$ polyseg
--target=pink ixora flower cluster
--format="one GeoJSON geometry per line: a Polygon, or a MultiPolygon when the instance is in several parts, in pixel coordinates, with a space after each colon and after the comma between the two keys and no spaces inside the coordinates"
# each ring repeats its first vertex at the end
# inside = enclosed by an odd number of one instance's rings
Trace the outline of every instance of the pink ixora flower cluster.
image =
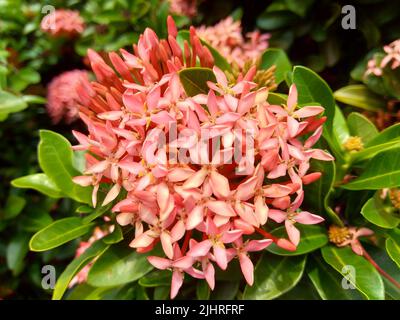
{"type": "Polygon", "coordinates": [[[176,296],[186,273],[196,278],[205,279],[213,290],[215,283],[215,265],[225,271],[230,260],[237,257],[246,280],[251,285],[253,281],[253,265],[248,253],[262,250],[273,242],[287,250],[295,250],[300,240],[300,234],[295,224],[317,224],[325,219],[300,209],[304,196],[303,186],[321,177],[319,172],[308,173],[310,158],[331,161],[331,155],[312,147],[321,136],[324,119],[318,116],[325,110],[320,106],[297,107],[297,88],[292,85],[286,105],[270,105],[266,100],[268,93],[266,88],[256,89],[257,84],[252,81],[256,72],[255,67],[239,77],[235,83],[229,83],[224,73],[213,65],[213,59],[207,48],[202,46],[193,27],[190,33],[190,45],[185,41],[182,50],[175,40],[177,32],[173,19],[168,18],[168,40],[161,40],[148,28],[133,47],[133,54],[121,49],[121,55],[110,53],[109,58],[116,72],[91,50],[88,54],[97,81],[77,89],[81,100],[80,116],[87,126],[89,134],[73,132],[79,143],[74,150],[87,150],[87,168],[83,176],[74,177],[74,182],[84,186],[93,185],[93,206],[98,202],[97,195],[101,183],[108,184],[109,188],[101,204],[105,205],[117,199],[112,211],[117,213],[117,221],[121,226],[131,225],[135,226],[135,235],[130,246],[140,252],[149,252],[160,242],[166,257],[149,256],[148,261],[157,268],[173,270],[171,298],[176,296]],[[191,97],[186,94],[178,74],[180,70],[196,65],[196,60],[201,66],[213,68],[216,82],[208,82],[208,92],[191,97]],[[269,219],[285,224],[290,239],[276,238],[262,228],[269,219]],[[182,163],[174,155],[184,152],[189,160],[182,163]],[[209,151],[216,140],[218,147],[213,153],[209,151]],[[177,137],[171,137],[172,128],[177,128],[177,137]],[[169,136],[168,142],[159,137],[169,136]]]}
{"type": "Polygon", "coordinates": [[[46,104],[47,111],[54,123],[58,123],[64,118],[66,123],[70,123],[79,118],[79,111],[78,104],[80,100],[77,91],[77,87],[83,83],[89,86],[89,74],[87,70],[74,70],[65,72],[53,78],[49,84],[47,90],[47,106],[46,104]]]}
{"type": "Polygon", "coordinates": [[[42,19],[41,24],[41,30],[49,34],[54,37],[73,37],[82,33],[85,28],[85,24],[83,18],[80,16],[78,11],[69,10],[63,9],[59,9],[51,12],[42,19]]]}
{"type": "Polygon", "coordinates": [[[373,74],[376,76],[382,76],[382,69],[389,65],[391,69],[397,69],[400,65],[400,39],[394,41],[388,45],[384,46],[383,48],[386,54],[378,66],[374,57],[368,61],[367,68],[365,75],[373,74]]]}
{"type": "Polygon", "coordinates": [[[254,62],[267,49],[268,45],[269,34],[262,34],[258,31],[254,31],[246,34],[246,38],[243,37],[241,25],[240,21],[234,21],[232,17],[227,17],[226,19],[222,20],[214,26],[202,26],[197,28],[197,32],[200,37],[205,40],[218,50],[231,64],[233,62],[242,68],[247,60],[254,62]]]}

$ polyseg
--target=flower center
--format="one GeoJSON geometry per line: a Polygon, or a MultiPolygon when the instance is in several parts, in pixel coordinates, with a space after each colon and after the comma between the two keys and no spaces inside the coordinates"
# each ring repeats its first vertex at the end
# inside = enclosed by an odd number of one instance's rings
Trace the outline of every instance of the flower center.
{"type": "Polygon", "coordinates": [[[332,224],[329,228],[328,233],[329,241],[337,245],[339,245],[343,243],[343,242],[352,238],[351,234],[348,228],[346,227],[340,227],[333,225],[332,224]]]}

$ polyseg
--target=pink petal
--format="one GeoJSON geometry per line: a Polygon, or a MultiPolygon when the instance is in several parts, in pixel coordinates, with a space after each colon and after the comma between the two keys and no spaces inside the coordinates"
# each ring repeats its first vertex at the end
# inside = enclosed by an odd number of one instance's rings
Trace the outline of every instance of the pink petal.
{"type": "Polygon", "coordinates": [[[226,198],[228,197],[230,193],[229,182],[227,178],[221,174],[214,170],[211,173],[210,178],[211,186],[213,190],[213,192],[217,197],[221,197],[226,198]]]}
{"type": "Polygon", "coordinates": [[[254,267],[252,262],[248,256],[246,254],[242,253],[240,254],[239,255],[239,260],[241,269],[247,283],[251,286],[253,285],[254,279],[254,267]]]}
{"type": "Polygon", "coordinates": [[[173,250],[172,241],[170,234],[164,231],[164,232],[161,233],[160,238],[162,247],[164,252],[169,259],[172,259],[174,254],[173,250]]]}
{"type": "Polygon", "coordinates": [[[287,123],[289,135],[291,138],[296,136],[299,130],[299,125],[298,121],[297,121],[292,117],[288,116],[287,119],[287,123]]]}
{"type": "Polygon", "coordinates": [[[175,269],[173,272],[171,284],[170,298],[173,299],[175,298],[179,291],[183,283],[184,277],[183,273],[178,270],[175,269]]]}
{"type": "Polygon", "coordinates": [[[259,196],[255,197],[255,214],[257,218],[260,225],[264,225],[267,222],[269,209],[267,205],[266,205],[263,197],[262,196],[259,196]]]}
{"type": "Polygon", "coordinates": [[[269,211],[268,216],[273,220],[278,223],[282,223],[286,218],[287,217],[287,213],[283,211],[274,209],[269,209],[269,211]]]}
{"type": "Polygon", "coordinates": [[[193,265],[194,259],[194,258],[189,256],[185,256],[185,257],[180,258],[176,260],[172,263],[172,266],[176,268],[185,269],[189,268],[193,265]]]}
{"type": "Polygon", "coordinates": [[[146,258],[149,262],[151,264],[156,268],[162,270],[163,270],[167,269],[171,267],[171,261],[167,259],[155,256],[150,256],[146,258]]]}
{"type": "Polygon", "coordinates": [[[186,222],[186,226],[187,230],[191,230],[198,226],[203,220],[204,216],[204,206],[202,205],[198,205],[194,207],[188,215],[187,221],[186,222]]]}
{"type": "Polygon", "coordinates": [[[273,241],[270,239],[263,239],[261,240],[252,240],[248,242],[245,246],[245,250],[248,252],[260,251],[264,249],[270,245],[273,241]]]}
{"type": "Polygon", "coordinates": [[[116,219],[119,225],[124,226],[131,224],[134,216],[134,214],[129,212],[125,212],[118,214],[116,217],[116,219]]]}
{"type": "Polygon", "coordinates": [[[186,189],[196,188],[202,185],[208,173],[206,169],[202,168],[202,169],[193,174],[192,176],[187,179],[183,185],[183,188],[186,189]]]}
{"type": "Polygon", "coordinates": [[[211,248],[212,246],[212,242],[209,240],[205,240],[196,244],[188,251],[187,255],[194,257],[199,257],[206,256],[211,248]]]}
{"type": "Polygon", "coordinates": [[[287,101],[287,106],[290,113],[292,113],[294,110],[297,104],[297,100],[298,96],[297,89],[295,84],[292,84],[289,90],[289,93],[287,101]]]}
{"type": "Polygon", "coordinates": [[[121,189],[121,185],[117,184],[115,184],[109,191],[106,196],[102,204],[103,207],[111,202],[118,196],[121,189]]]}
{"type": "Polygon", "coordinates": [[[207,201],[206,206],[212,211],[216,214],[229,217],[233,217],[237,215],[231,206],[231,205],[224,201],[207,201]]]}
{"type": "Polygon", "coordinates": [[[263,188],[264,192],[264,196],[266,197],[273,198],[277,198],[282,197],[288,195],[292,192],[292,189],[290,187],[278,184],[274,184],[263,188]]]}
{"type": "Polygon", "coordinates": [[[300,233],[299,231],[290,220],[286,220],[285,223],[286,230],[288,234],[288,236],[291,242],[296,246],[299,244],[300,238],[300,233]]]}
{"type": "Polygon", "coordinates": [[[211,290],[214,290],[215,284],[215,270],[212,264],[211,263],[207,263],[207,265],[204,271],[205,278],[211,290]]]}
{"type": "Polygon", "coordinates": [[[232,230],[230,231],[225,232],[222,234],[221,241],[224,243],[231,243],[235,241],[239,238],[240,238],[243,232],[240,230],[232,230]]]}
{"type": "Polygon", "coordinates": [[[222,270],[226,270],[227,266],[227,256],[225,247],[222,245],[217,244],[213,246],[213,253],[215,257],[216,262],[218,265],[222,270]]]}
{"type": "Polygon", "coordinates": [[[323,112],[324,110],[324,108],[320,106],[307,106],[300,108],[300,109],[293,113],[293,116],[300,118],[304,118],[314,116],[319,114],[323,112]]]}

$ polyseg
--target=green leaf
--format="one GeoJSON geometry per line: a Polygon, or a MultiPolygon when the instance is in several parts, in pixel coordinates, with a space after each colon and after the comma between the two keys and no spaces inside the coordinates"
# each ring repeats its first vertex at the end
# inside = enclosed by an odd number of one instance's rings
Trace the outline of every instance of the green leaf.
{"type": "Polygon", "coordinates": [[[53,222],[53,220],[48,212],[44,209],[40,207],[36,207],[31,208],[21,217],[21,221],[20,222],[24,230],[30,232],[36,232],[44,228],[53,222]]]}
{"type": "Polygon", "coordinates": [[[109,204],[105,206],[98,205],[96,209],[91,213],[83,218],[82,221],[84,224],[92,222],[94,220],[99,217],[103,216],[106,212],[110,211],[113,205],[111,202],[110,204],[109,204]]]}
{"type": "Polygon", "coordinates": [[[343,277],[336,272],[319,257],[312,255],[314,256],[308,260],[306,271],[308,276],[312,282],[318,293],[323,300],[361,300],[362,296],[354,289],[344,289],[342,285],[342,281],[343,277]]]}
{"type": "Polygon", "coordinates": [[[386,250],[391,259],[396,263],[399,268],[400,268],[400,243],[396,242],[395,239],[391,238],[387,238],[385,244],[386,250]]]}
{"type": "Polygon", "coordinates": [[[304,104],[308,104],[314,102],[318,103],[325,108],[324,114],[327,118],[326,124],[328,129],[332,129],[333,120],[335,112],[335,101],[332,94],[331,90],[325,81],[317,74],[311,70],[305,67],[299,66],[295,66],[293,73],[293,82],[296,84],[298,92],[298,102],[300,105],[304,104]]]}
{"type": "Polygon", "coordinates": [[[349,247],[341,248],[337,248],[333,246],[327,246],[321,249],[324,260],[338,272],[340,273],[364,295],[369,300],[384,300],[384,287],[382,279],[376,269],[364,258],[354,253],[349,247]],[[353,267],[355,271],[355,276],[353,277],[349,276],[347,266],[353,267]]]}
{"type": "Polygon", "coordinates": [[[275,82],[278,84],[282,82],[285,78],[285,73],[292,71],[292,66],[286,54],[282,49],[274,48],[269,48],[261,55],[260,69],[267,69],[274,65],[276,66],[275,75],[275,82]]]}
{"type": "Polygon", "coordinates": [[[256,21],[257,27],[268,31],[273,30],[279,29],[293,25],[299,20],[299,17],[295,14],[289,11],[276,11],[270,12],[266,11],[258,17],[256,21]]]}
{"type": "Polygon", "coordinates": [[[330,146],[335,152],[337,158],[340,154],[341,147],[335,139],[332,133],[333,132],[335,112],[336,105],[331,90],[327,84],[318,74],[307,68],[300,66],[295,66],[293,73],[293,83],[296,84],[298,92],[298,104],[302,105],[314,103],[318,103],[325,108],[324,114],[327,118],[326,123],[325,121],[323,134],[330,146]]]}
{"type": "MultiPolygon", "coordinates": [[[[150,254],[144,254],[138,253],[124,243],[121,245],[115,245],[111,247],[101,255],[91,268],[88,277],[88,284],[97,287],[117,286],[138,280],[153,269],[152,265],[147,260],[147,256],[150,254]]],[[[151,255],[155,254],[151,251],[151,255]]]]}
{"type": "Polygon", "coordinates": [[[321,161],[313,159],[310,163],[310,171],[321,172],[323,173],[320,179],[308,185],[304,186],[305,194],[313,194],[313,197],[306,197],[305,202],[310,210],[320,215],[323,215],[329,217],[331,221],[337,224],[341,225],[341,221],[330,207],[329,204],[329,198],[333,188],[335,180],[336,172],[336,167],[334,161],[321,161]]]}
{"type": "MultiPolygon", "coordinates": [[[[209,49],[214,59],[214,64],[219,68],[224,71],[230,71],[231,67],[228,61],[212,46],[209,43],[202,39],[200,39],[200,42],[209,49]]],[[[190,32],[186,30],[182,30],[178,32],[177,39],[177,41],[180,45],[182,49],[183,48],[184,42],[185,39],[188,43],[190,46],[190,32]]]]}
{"type": "Polygon", "coordinates": [[[350,132],[351,136],[360,136],[364,144],[368,143],[378,135],[378,131],[374,124],[366,117],[358,112],[353,112],[348,115],[347,122],[350,132]]]}
{"type": "MultiPolygon", "coordinates": [[[[399,266],[393,261],[391,259],[386,250],[375,246],[369,245],[365,243],[364,246],[365,250],[369,253],[373,260],[390,276],[397,282],[400,283],[400,277],[399,266]]],[[[400,288],[386,278],[382,276],[384,284],[385,290],[386,295],[390,297],[395,300],[400,300],[400,288]]],[[[391,237],[396,230],[395,228],[388,233],[391,237]]]]}
{"type": "Polygon", "coordinates": [[[234,300],[237,295],[239,288],[240,282],[238,281],[217,281],[216,284],[215,289],[211,292],[210,299],[213,300],[234,300]]]}
{"type": "Polygon", "coordinates": [[[349,183],[341,186],[342,188],[350,190],[361,190],[365,189],[370,190],[377,190],[385,188],[390,188],[400,186],[400,148],[392,149],[378,154],[373,158],[371,159],[363,173],[357,178],[353,180],[349,183]]]}
{"type": "Polygon", "coordinates": [[[28,104],[21,98],[23,97],[16,96],[8,92],[0,90],[0,113],[3,114],[13,113],[21,111],[27,108],[28,104]]]}
{"type": "Polygon", "coordinates": [[[352,157],[353,161],[361,161],[366,160],[371,158],[377,154],[384,151],[399,147],[400,145],[400,124],[395,124],[390,127],[385,129],[365,144],[365,148],[361,151],[353,154],[352,157]]]}
{"type": "Polygon", "coordinates": [[[101,240],[99,240],[94,243],[68,265],[61,275],[59,276],[54,289],[52,300],[60,300],[68,287],[69,284],[75,275],[86,265],[91,262],[95,258],[100,255],[110,247],[101,240]]]}
{"type": "Polygon", "coordinates": [[[10,78],[10,85],[13,90],[19,92],[24,90],[27,86],[31,84],[35,84],[40,82],[40,74],[32,68],[28,67],[21,69],[16,73],[12,76],[10,78]]]}
{"type": "Polygon", "coordinates": [[[140,278],[138,282],[140,286],[149,287],[170,286],[171,282],[172,273],[170,271],[166,270],[155,270],[150,272],[144,276],[140,278]]]}
{"type": "Polygon", "coordinates": [[[336,106],[335,109],[335,113],[333,123],[333,131],[334,137],[336,141],[341,148],[342,150],[342,146],[347,140],[350,136],[350,131],[344,116],[340,108],[336,106]]]}
{"type": "Polygon", "coordinates": [[[296,285],[302,276],[305,267],[306,259],[306,255],[291,257],[281,257],[263,253],[262,257],[257,264],[255,269],[253,286],[246,286],[243,295],[243,299],[258,300],[268,300],[276,298],[288,291],[296,285]]]}
{"type": "Polygon", "coordinates": [[[383,109],[386,105],[385,100],[376,94],[370,91],[366,85],[360,84],[355,85],[351,85],[341,88],[334,92],[334,96],[337,101],[353,106],[369,111],[373,111],[375,112],[383,109]]]}
{"type": "Polygon", "coordinates": [[[267,101],[271,104],[275,105],[279,105],[286,104],[287,99],[287,95],[274,92],[269,92],[268,94],[267,101]]]}
{"type": "Polygon", "coordinates": [[[3,212],[4,212],[2,218],[5,219],[10,219],[14,218],[19,215],[24,208],[26,204],[26,202],[25,198],[12,194],[10,194],[7,199],[3,212]]]}
{"type": "Polygon", "coordinates": [[[396,227],[400,222],[400,218],[396,217],[393,213],[393,206],[385,206],[385,205],[379,195],[379,190],[376,194],[365,203],[361,210],[361,214],[363,215],[365,219],[374,224],[383,228],[389,228],[391,229],[396,227]]]}
{"type": "MultiPolygon", "coordinates": [[[[301,225],[299,224],[295,226],[300,232],[301,236],[301,240],[298,246],[296,251],[291,252],[283,249],[279,247],[274,243],[267,247],[268,251],[275,254],[285,256],[290,256],[301,255],[315,250],[322,247],[328,243],[328,237],[326,231],[326,229],[320,226],[312,225],[301,225]]],[[[286,230],[284,226],[274,229],[271,234],[279,238],[286,238],[286,230]]]]}
{"type": "Polygon", "coordinates": [[[72,178],[81,174],[73,166],[73,154],[70,143],[61,135],[51,131],[45,130],[40,130],[40,141],[38,151],[39,164],[44,172],[56,185],[63,193],[75,200],[89,204],[91,204],[91,188],[85,188],[73,183],[72,178]]]}
{"type": "Polygon", "coordinates": [[[123,240],[124,239],[121,227],[117,224],[114,224],[114,231],[103,238],[103,241],[107,244],[114,244],[119,242],[123,240]]]}
{"type": "Polygon", "coordinates": [[[29,235],[26,233],[17,233],[11,240],[8,244],[6,254],[7,265],[10,270],[12,270],[14,276],[16,276],[22,271],[23,265],[23,261],[29,249],[28,245],[29,239],[29,235]]]}
{"type": "Polygon", "coordinates": [[[209,300],[210,296],[210,288],[207,282],[205,280],[203,281],[198,281],[196,287],[196,295],[197,299],[202,300],[209,300]]]}
{"type": "Polygon", "coordinates": [[[215,76],[212,70],[207,68],[201,68],[196,67],[192,68],[187,68],[180,71],[179,74],[180,80],[184,88],[187,95],[190,96],[194,96],[198,94],[207,94],[209,90],[207,83],[207,81],[215,82],[216,80],[215,76]]]}
{"type": "Polygon", "coordinates": [[[32,251],[44,251],[52,249],[66,243],[83,235],[89,232],[93,225],[94,224],[83,224],[82,219],[75,217],[71,217],[58,220],[54,222],[48,226],[34,234],[30,241],[29,245],[32,251]]]}
{"type": "Polygon", "coordinates": [[[15,179],[10,182],[14,187],[23,188],[27,188],[36,190],[50,197],[54,198],[58,198],[62,197],[62,193],[55,184],[46,174],[42,173],[36,173],[38,174],[33,174],[15,179]]]}

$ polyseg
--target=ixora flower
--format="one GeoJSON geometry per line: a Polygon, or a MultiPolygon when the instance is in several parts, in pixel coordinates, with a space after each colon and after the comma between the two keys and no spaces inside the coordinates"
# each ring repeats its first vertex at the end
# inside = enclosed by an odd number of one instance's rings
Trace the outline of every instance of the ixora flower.
{"type": "Polygon", "coordinates": [[[43,18],[41,22],[41,27],[42,31],[47,33],[54,37],[73,37],[82,33],[85,28],[85,24],[83,18],[80,16],[78,11],[69,10],[63,9],[59,9],[50,13],[43,18]]]}
{"type": "Polygon", "coordinates": [[[170,5],[170,12],[174,14],[182,15],[190,17],[192,17],[196,16],[197,12],[197,0],[171,0],[169,1],[170,5]]]}
{"type": "Polygon", "coordinates": [[[89,86],[89,73],[85,70],[73,70],[62,73],[54,78],[52,80],[48,86],[47,91],[47,106],[46,104],[47,111],[54,123],[58,123],[64,118],[67,123],[70,123],[79,118],[79,112],[78,103],[80,102],[76,88],[83,83],[89,86]]]}
{"type": "Polygon", "coordinates": [[[258,31],[251,32],[246,34],[246,38],[243,37],[241,25],[240,21],[234,21],[232,17],[227,17],[226,19],[222,20],[214,26],[201,26],[196,29],[199,36],[208,42],[220,52],[231,63],[236,63],[241,69],[248,60],[253,62],[261,56],[261,55],[268,46],[268,40],[270,36],[269,34],[262,34],[258,31]]]}
{"type": "Polygon", "coordinates": [[[168,17],[168,39],[161,41],[152,30],[146,29],[131,53],[121,49],[121,55],[113,52],[109,54],[113,69],[95,52],[89,51],[89,58],[98,82],[86,83],[82,82],[78,89],[80,100],[80,117],[87,126],[88,134],[73,132],[79,143],[74,150],[86,150],[87,167],[83,176],[74,177],[74,182],[84,186],[93,185],[93,206],[97,204],[99,184],[109,185],[108,193],[102,196],[102,206],[118,199],[112,210],[117,214],[116,221],[123,226],[131,225],[135,226],[135,235],[130,246],[140,252],[150,252],[159,242],[166,257],[149,256],[148,260],[155,268],[172,270],[171,299],[177,295],[185,274],[205,280],[213,290],[215,267],[225,270],[231,260],[237,257],[246,281],[251,285],[253,281],[253,264],[249,253],[262,250],[273,242],[288,250],[295,250],[301,236],[295,225],[320,223],[323,218],[299,209],[305,196],[303,186],[321,177],[319,172],[309,172],[311,158],[327,161],[334,159],[329,154],[313,147],[321,136],[323,120],[318,117],[325,110],[320,106],[298,107],[296,85],[291,86],[286,105],[270,105],[266,100],[269,91],[253,82],[256,71],[254,67],[231,83],[220,69],[214,65],[213,56],[201,43],[193,27],[190,32],[190,43],[184,42],[182,50],[176,40],[177,31],[173,19],[168,17]],[[185,91],[179,73],[198,64],[213,73],[216,80],[206,82],[208,89],[191,97],[185,91]],[[284,221],[291,241],[270,235],[263,227],[270,217],[279,223],[284,221]]]}
{"type": "Polygon", "coordinates": [[[361,228],[357,229],[356,227],[340,227],[333,225],[329,227],[329,240],[333,243],[337,245],[338,247],[342,247],[350,245],[354,253],[361,256],[364,254],[364,250],[360,243],[358,239],[360,237],[373,235],[374,233],[373,231],[367,228],[361,228]]]}

